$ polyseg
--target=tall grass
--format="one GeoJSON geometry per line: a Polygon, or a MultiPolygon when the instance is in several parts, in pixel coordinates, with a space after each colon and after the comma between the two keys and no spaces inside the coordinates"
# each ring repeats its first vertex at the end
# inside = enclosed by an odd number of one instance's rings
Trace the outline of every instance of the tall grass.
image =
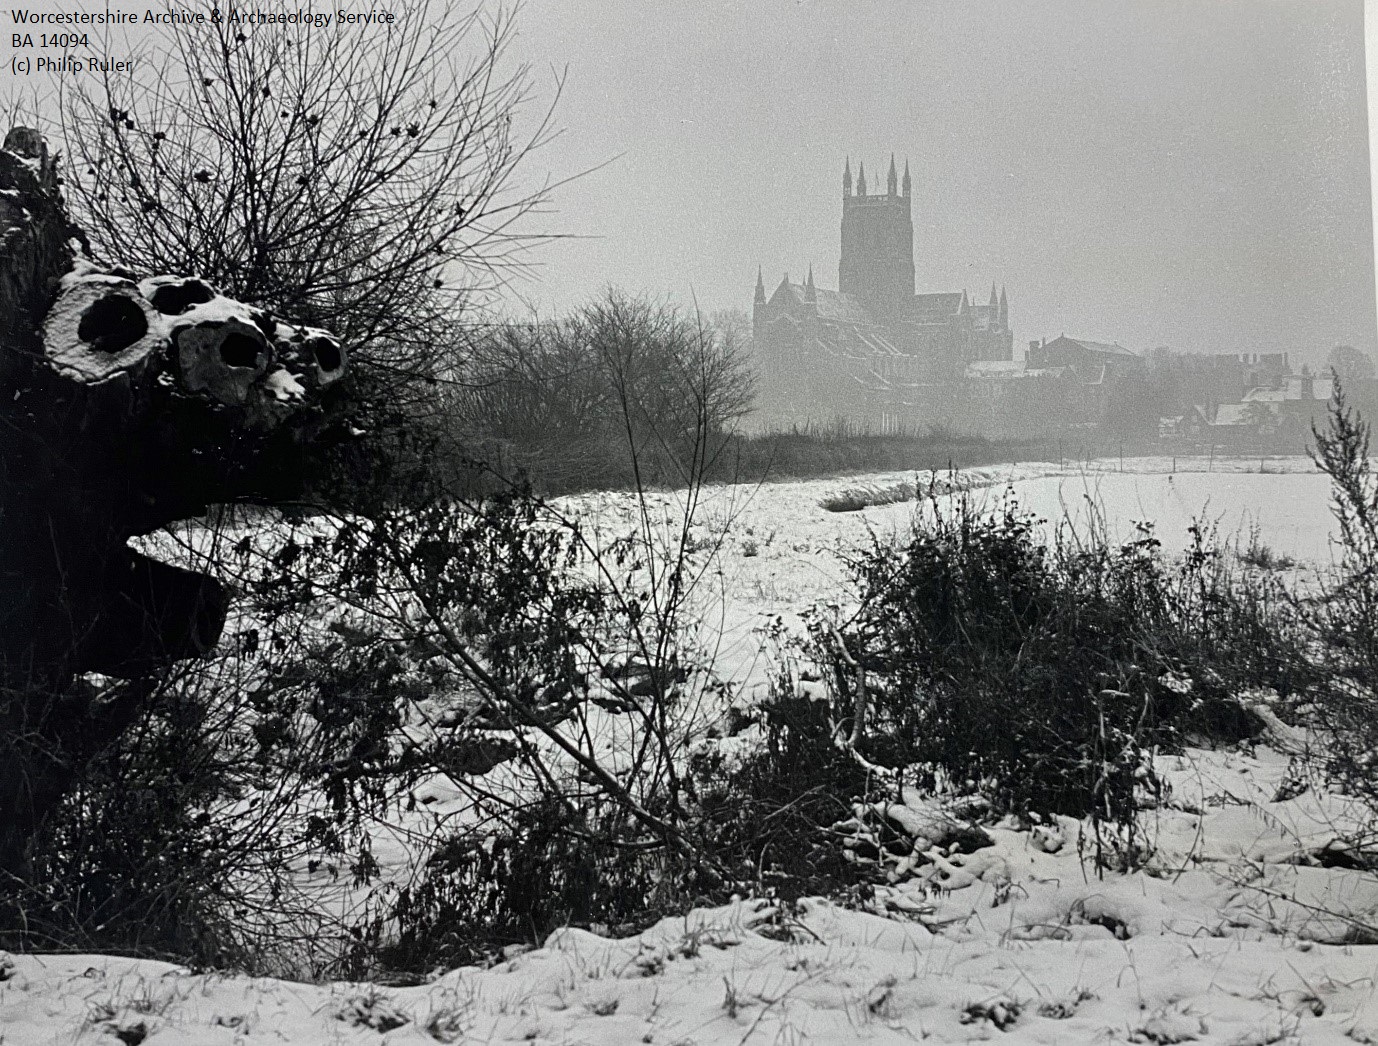
{"type": "MultiPolygon", "coordinates": [[[[701,479],[721,483],[817,478],[882,471],[944,472],[950,469],[1036,459],[1050,452],[1048,443],[993,440],[936,429],[923,434],[878,435],[838,426],[759,434],[723,431],[710,434],[701,479]]],[[[455,474],[453,486],[462,491],[472,485],[473,460],[484,459],[488,469],[507,476],[521,476],[544,494],[565,494],[608,489],[634,490],[639,482],[653,486],[675,486],[681,477],[674,471],[647,470],[647,461],[640,462],[640,478],[623,445],[599,435],[585,439],[565,439],[554,448],[485,439],[444,467],[455,474]]]]}
{"type": "Polygon", "coordinates": [[[841,426],[736,437],[736,458],[742,475],[749,478],[801,479],[877,471],[937,471],[1032,459],[1047,451],[1047,442],[987,439],[937,428],[918,434],[886,435],[853,432],[841,426]]]}

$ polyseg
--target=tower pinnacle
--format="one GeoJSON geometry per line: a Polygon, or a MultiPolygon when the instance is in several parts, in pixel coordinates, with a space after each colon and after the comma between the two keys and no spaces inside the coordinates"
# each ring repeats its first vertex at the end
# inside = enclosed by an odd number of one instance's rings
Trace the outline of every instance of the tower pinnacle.
{"type": "Polygon", "coordinates": [[[763,304],[766,302],[765,291],[763,280],[763,274],[761,269],[758,265],[758,276],[755,289],[754,300],[754,304],[763,304]]]}
{"type": "Polygon", "coordinates": [[[810,262],[805,286],[804,301],[813,302],[817,300],[816,290],[814,282],[812,267],[810,262]]]}
{"type": "MultiPolygon", "coordinates": [[[[897,159],[891,152],[887,176],[882,183],[879,167],[873,166],[874,181],[868,186],[864,161],[859,159],[854,197],[846,197],[846,177],[850,170],[850,159],[844,168],[844,194],[838,279],[838,291],[865,301],[881,315],[896,318],[911,304],[914,294],[913,225],[909,198],[900,198],[897,159]]],[[[823,296],[813,285],[811,275],[804,286],[805,300],[818,301],[823,296]]]]}
{"type": "Polygon", "coordinates": [[[904,196],[908,198],[911,194],[911,179],[908,160],[906,158],[902,183],[902,191],[904,196]]]}
{"type": "Polygon", "coordinates": [[[850,161],[848,156],[845,164],[843,178],[843,194],[844,198],[852,196],[852,174],[850,168],[850,161]]]}

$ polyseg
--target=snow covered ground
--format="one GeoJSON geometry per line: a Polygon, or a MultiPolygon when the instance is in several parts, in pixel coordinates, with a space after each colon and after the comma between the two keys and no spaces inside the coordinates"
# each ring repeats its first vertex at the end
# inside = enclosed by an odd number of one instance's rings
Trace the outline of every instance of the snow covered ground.
{"type": "MultiPolygon", "coordinates": [[[[169,1044],[337,1043],[768,1044],[876,1042],[1202,1043],[1378,1043],[1378,881],[1337,865],[1328,845],[1354,816],[1343,799],[1297,783],[1289,774],[1289,749],[1306,741],[1280,726],[1266,743],[1244,752],[1191,751],[1162,759],[1172,797],[1150,816],[1158,853],[1142,872],[1098,878],[1077,855],[1082,826],[1071,820],[1033,827],[1007,822],[990,829],[991,845],[965,854],[933,847],[923,875],[878,891],[869,911],[850,911],[816,899],[791,910],[752,900],[666,920],[634,938],[613,941],[571,928],[491,969],[446,971],[424,986],[394,989],[352,984],[322,986],[192,972],[162,963],[97,956],[13,956],[0,962],[0,1044],[91,1042],[169,1044]]],[[[895,504],[838,514],[819,503],[843,488],[892,486],[915,477],[891,475],[713,490],[695,532],[705,573],[695,603],[721,672],[748,694],[766,679],[760,629],[779,617],[788,627],[810,603],[846,601],[844,558],[861,540],[903,530],[913,505],[895,504]]],[[[1113,529],[1153,518],[1168,550],[1185,545],[1184,527],[1204,512],[1228,536],[1254,527],[1274,551],[1320,565],[1330,560],[1327,484],[1303,459],[1228,461],[1138,459],[1081,471],[1034,464],[969,471],[965,479],[996,494],[1011,482],[1024,505],[1049,518],[1095,494],[1113,529]]],[[[631,509],[620,494],[584,498],[583,512],[612,526],[631,509]]],[[[897,817],[931,815],[924,798],[906,793],[897,817]]]]}
{"type": "Polygon", "coordinates": [[[621,941],[570,928],[495,968],[448,971],[425,986],[389,990],[353,984],[323,986],[195,973],[162,963],[95,956],[15,956],[6,961],[0,991],[0,1031],[6,1043],[133,1042],[164,1044],[512,1042],[692,1044],[1001,1041],[1013,1043],[1337,1043],[1378,1041],[1378,949],[1369,944],[1378,884],[1354,871],[1294,863],[1325,846],[1344,805],[1313,792],[1279,798],[1287,763],[1284,754],[1261,746],[1253,755],[1196,752],[1170,760],[1174,804],[1159,813],[1159,855],[1148,871],[1126,876],[1087,877],[1076,853],[1077,825],[1069,821],[1032,832],[1008,826],[991,829],[994,846],[937,861],[944,883],[911,882],[879,891],[873,912],[848,911],[815,899],[788,911],[757,901],[688,913],[621,941]]]}
{"type": "MultiPolygon", "coordinates": [[[[911,500],[869,507],[853,512],[829,512],[822,503],[842,491],[886,489],[948,477],[895,473],[713,489],[705,497],[695,530],[706,571],[699,594],[699,605],[719,672],[750,689],[765,682],[759,628],[777,616],[796,626],[800,611],[817,602],[846,603],[847,554],[871,539],[904,535],[916,508],[911,500]]],[[[1187,528],[1195,521],[1214,525],[1220,541],[1247,548],[1254,527],[1262,544],[1305,565],[1320,567],[1331,563],[1334,522],[1330,512],[1328,480],[1305,457],[1228,459],[1151,457],[1091,462],[1091,467],[1050,463],[987,466],[962,471],[961,482],[993,506],[1008,488],[1024,508],[1053,524],[1068,516],[1074,525],[1085,524],[1089,499],[1104,516],[1112,538],[1129,538],[1136,521],[1151,521],[1168,555],[1187,548],[1187,528]]],[[[582,512],[591,520],[608,519],[614,531],[633,510],[630,494],[604,494],[582,499],[582,512]]],[[[668,516],[678,511],[676,495],[659,495],[668,516]]]]}

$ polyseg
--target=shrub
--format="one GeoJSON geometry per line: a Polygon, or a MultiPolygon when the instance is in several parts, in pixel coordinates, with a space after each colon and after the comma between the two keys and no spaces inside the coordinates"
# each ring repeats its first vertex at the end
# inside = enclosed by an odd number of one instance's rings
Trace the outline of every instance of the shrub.
{"type": "Polygon", "coordinates": [[[686,866],[664,847],[627,845],[637,830],[615,806],[596,797],[582,809],[550,796],[518,810],[508,824],[454,834],[441,843],[415,881],[397,890],[383,911],[359,933],[348,951],[344,968],[357,976],[423,975],[437,967],[492,962],[510,945],[538,946],[553,929],[571,925],[624,935],[641,930],[662,916],[683,910],[688,884],[681,878],[686,866]]]}
{"type": "Polygon", "coordinates": [[[1179,746],[1188,735],[1237,740],[1256,725],[1233,696],[1241,686],[1284,686],[1298,632],[1268,591],[1232,576],[1208,531],[1193,526],[1191,545],[1178,564],[1167,564],[1150,526],[1139,525],[1131,541],[1113,545],[1101,522],[1086,536],[1060,526],[1045,544],[1039,521],[1021,509],[1009,493],[993,512],[983,512],[966,492],[945,501],[934,489],[924,503],[906,542],[875,544],[851,566],[861,602],[858,614],[846,627],[822,619],[813,627],[809,649],[828,679],[841,722],[866,758],[891,768],[915,767],[921,783],[981,792],[1001,811],[1088,816],[1098,858],[1133,861],[1145,851],[1136,816],[1142,797],[1162,790],[1151,756],[1157,749],[1179,746]]]}
{"type": "Polygon", "coordinates": [[[2,896],[6,947],[87,948],[189,958],[203,964],[233,963],[231,939],[211,900],[233,892],[231,854],[239,854],[233,823],[215,821],[208,813],[224,796],[226,781],[206,767],[214,758],[205,729],[206,712],[191,699],[190,688],[173,685],[154,696],[137,725],[108,750],[84,766],[82,775],[31,846],[32,874],[26,883],[8,882],[2,896]]]}
{"type": "Polygon", "coordinates": [[[860,764],[836,744],[828,703],[795,694],[789,679],[781,675],[747,727],[759,727],[759,733],[700,747],[689,760],[682,825],[689,846],[675,847],[651,842],[616,802],[592,792],[576,803],[548,796],[518,811],[506,824],[455,834],[440,844],[418,880],[402,889],[351,947],[350,973],[422,975],[435,967],[495,960],[509,945],[538,945],[551,930],[570,924],[616,934],[636,933],[660,918],[747,892],[767,893],[787,901],[818,894],[867,893],[872,873],[847,859],[832,826],[852,815],[852,800],[874,796],[875,784],[860,764]]]}
{"type": "MultiPolygon", "coordinates": [[[[230,546],[233,525],[192,528],[199,540],[216,549],[217,570],[240,594],[234,622],[238,627],[207,662],[188,662],[159,680],[139,682],[152,692],[135,726],[94,754],[55,815],[35,840],[31,881],[8,884],[0,900],[8,946],[100,948],[278,973],[315,974],[329,965],[343,929],[304,893],[294,874],[301,868],[331,867],[362,881],[376,871],[367,841],[371,818],[395,806],[427,765],[424,752],[392,744],[418,694],[419,668],[400,643],[352,641],[326,627],[340,608],[300,581],[299,567],[326,552],[313,527],[266,522],[230,546]]],[[[91,675],[84,682],[115,701],[123,684],[91,675]]]]}
{"type": "Polygon", "coordinates": [[[1248,545],[1236,550],[1236,557],[1244,566],[1264,571],[1285,571],[1293,569],[1297,564],[1294,558],[1276,551],[1262,540],[1256,526],[1251,531],[1248,545]]]}
{"type": "Polygon", "coordinates": [[[836,894],[867,878],[847,861],[831,826],[852,815],[851,801],[867,796],[875,787],[863,767],[837,744],[829,703],[798,694],[788,674],[775,678],[768,699],[755,710],[759,736],[748,734],[739,745],[710,746],[697,752],[691,764],[696,793],[694,836],[698,845],[734,872],[738,881],[790,900],[816,894],[836,894]]]}
{"type": "Polygon", "coordinates": [[[1378,484],[1369,459],[1370,426],[1348,404],[1338,377],[1325,429],[1313,428],[1315,463],[1331,480],[1331,506],[1340,531],[1342,551],[1337,568],[1323,580],[1319,597],[1308,604],[1309,620],[1316,633],[1328,679],[1322,699],[1311,708],[1328,741],[1320,755],[1320,767],[1340,790],[1362,799],[1371,813],[1352,841],[1372,862],[1378,812],[1378,638],[1378,484]]]}

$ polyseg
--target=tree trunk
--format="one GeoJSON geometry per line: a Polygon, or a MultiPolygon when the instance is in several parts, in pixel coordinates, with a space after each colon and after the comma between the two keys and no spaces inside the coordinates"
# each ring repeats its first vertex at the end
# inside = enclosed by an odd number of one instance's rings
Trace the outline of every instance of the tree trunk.
{"type": "Polygon", "coordinates": [[[302,478],[303,448],[319,436],[338,401],[336,381],[348,370],[344,349],[327,332],[283,323],[265,311],[226,298],[195,276],[139,275],[95,262],[60,200],[56,165],[37,133],[18,127],[7,134],[0,156],[0,463],[0,872],[24,877],[27,845],[85,763],[135,721],[161,676],[178,661],[207,655],[218,641],[229,606],[225,588],[210,575],[158,562],[129,547],[129,540],[240,497],[292,497],[302,478]],[[85,672],[112,678],[95,683],[85,672]]]}

